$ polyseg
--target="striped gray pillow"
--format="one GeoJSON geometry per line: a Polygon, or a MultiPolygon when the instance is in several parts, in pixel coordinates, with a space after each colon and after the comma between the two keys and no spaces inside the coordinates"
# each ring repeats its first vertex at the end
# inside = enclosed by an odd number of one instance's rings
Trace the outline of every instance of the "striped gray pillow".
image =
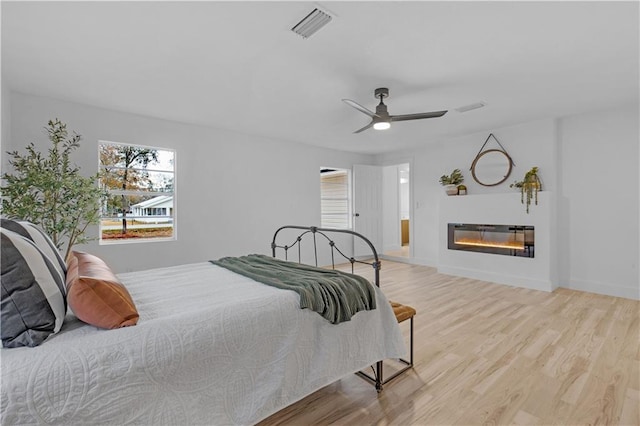
{"type": "Polygon", "coordinates": [[[64,275],[66,274],[66,265],[57,248],[48,235],[41,229],[32,223],[25,221],[19,221],[2,218],[0,221],[0,227],[7,229],[29,239],[46,255],[47,255],[57,269],[64,275]]]}
{"type": "Polygon", "coordinates": [[[1,324],[0,335],[3,347],[37,346],[52,334],[56,333],[61,329],[67,306],[65,296],[64,277],[48,256],[41,251],[32,241],[4,228],[0,228],[1,238],[1,283],[0,318],[1,324]]]}

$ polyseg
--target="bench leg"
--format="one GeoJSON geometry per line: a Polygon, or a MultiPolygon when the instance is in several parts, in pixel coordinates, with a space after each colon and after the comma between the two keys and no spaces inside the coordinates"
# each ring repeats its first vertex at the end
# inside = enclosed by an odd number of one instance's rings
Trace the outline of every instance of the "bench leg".
{"type": "Polygon", "coordinates": [[[403,368],[396,372],[391,376],[385,379],[383,375],[383,361],[376,362],[375,377],[361,371],[356,372],[357,375],[375,384],[375,388],[379,394],[382,390],[382,386],[400,375],[409,369],[413,367],[414,359],[414,334],[413,315],[410,319],[410,353],[409,362],[401,357],[397,360],[406,365],[403,368]]]}
{"type": "Polygon", "coordinates": [[[414,332],[413,315],[410,319],[410,366],[413,366],[414,362],[414,332]]]}

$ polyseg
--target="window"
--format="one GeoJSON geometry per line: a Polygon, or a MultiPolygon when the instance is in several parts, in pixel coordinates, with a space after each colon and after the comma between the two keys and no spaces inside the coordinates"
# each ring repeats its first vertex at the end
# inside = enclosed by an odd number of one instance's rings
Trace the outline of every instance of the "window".
{"type": "Polygon", "coordinates": [[[175,152],[172,150],[111,142],[99,141],[99,152],[100,186],[108,192],[108,197],[101,207],[100,234],[100,243],[113,243],[126,241],[175,240],[175,152]]]}
{"type": "Polygon", "coordinates": [[[325,228],[346,229],[351,229],[351,199],[350,170],[338,169],[322,168],[320,173],[321,181],[321,227],[325,228]]]}

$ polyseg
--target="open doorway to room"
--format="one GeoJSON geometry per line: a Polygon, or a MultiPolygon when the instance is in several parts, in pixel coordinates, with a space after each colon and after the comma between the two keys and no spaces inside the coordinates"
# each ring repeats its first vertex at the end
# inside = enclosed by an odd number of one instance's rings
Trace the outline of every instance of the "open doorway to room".
{"type": "Polygon", "coordinates": [[[383,235],[383,254],[390,257],[407,258],[411,257],[411,248],[410,234],[411,225],[410,174],[410,163],[404,163],[383,167],[382,209],[383,235]]]}

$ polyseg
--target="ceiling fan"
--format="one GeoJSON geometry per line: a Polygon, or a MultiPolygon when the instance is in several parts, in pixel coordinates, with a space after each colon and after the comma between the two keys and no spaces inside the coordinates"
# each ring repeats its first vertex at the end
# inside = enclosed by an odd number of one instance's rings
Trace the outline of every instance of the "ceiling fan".
{"type": "Polygon", "coordinates": [[[377,88],[374,92],[374,96],[380,99],[380,103],[377,105],[375,113],[366,108],[354,101],[349,99],[342,99],[346,104],[371,117],[372,121],[364,127],[354,132],[355,133],[359,133],[372,127],[377,130],[382,130],[390,128],[391,122],[442,117],[448,110],[431,112],[397,115],[389,115],[387,108],[387,105],[384,104],[383,99],[389,96],[389,88],[377,88]]]}

